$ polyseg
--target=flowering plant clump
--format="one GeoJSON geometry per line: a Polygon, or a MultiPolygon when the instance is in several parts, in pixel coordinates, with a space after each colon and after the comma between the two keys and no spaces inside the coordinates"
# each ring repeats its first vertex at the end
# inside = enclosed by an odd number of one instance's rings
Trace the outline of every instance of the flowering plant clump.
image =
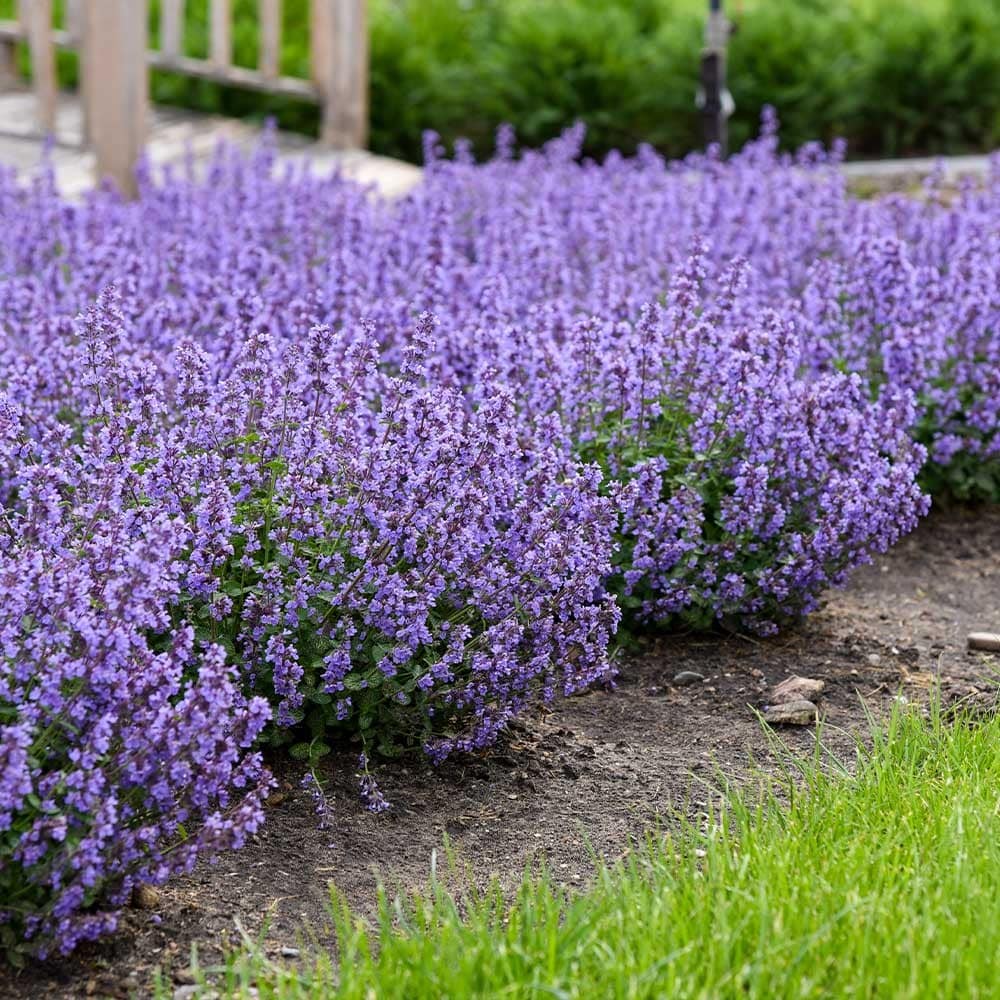
{"type": "Polygon", "coordinates": [[[167,609],[179,590],[179,557],[188,539],[184,524],[164,513],[120,510],[120,483],[109,477],[98,494],[65,479],[65,468],[45,460],[45,445],[73,448],[64,435],[44,443],[31,441],[23,414],[7,400],[0,399],[0,586],[5,597],[0,605],[0,950],[15,960],[26,951],[42,957],[52,950],[64,952],[115,927],[119,909],[137,883],[159,884],[175,872],[189,870],[197,857],[240,846],[262,821],[261,803],[271,782],[257,754],[248,750],[270,715],[265,701],[245,699],[221,647],[200,645],[191,628],[171,629],[167,609]]]}
{"type": "Polygon", "coordinates": [[[804,382],[793,375],[797,351],[794,334],[775,325],[722,337],[701,328],[702,344],[689,343],[650,378],[649,395],[625,396],[624,404],[611,409],[599,430],[608,438],[607,451],[601,436],[583,446],[584,455],[600,454],[616,478],[636,484],[623,509],[620,592],[625,605],[636,609],[641,619],[706,628],[720,622],[771,634],[780,624],[814,610],[823,590],[843,583],[848,572],[910,531],[929,505],[914,481],[924,454],[905,432],[913,410],[904,398],[890,405],[868,406],[858,377],[832,376],[804,382]]]}
{"type": "Polygon", "coordinates": [[[680,164],[667,164],[647,150],[630,160],[612,156],[602,165],[578,161],[579,133],[571,132],[545,150],[515,158],[505,136],[496,160],[478,167],[462,156],[449,163],[431,146],[431,167],[420,198],[399,211],[420,212],[426,230],[447,217],[457,220],[436,240],[453,280],[432,282],[429,303],[453,337],[445,366],[462,377],[471,356],[512,352],[511,329],[531,337],[539,327],[560,338],[582,317],[635,323],[644,304],[659,299],[683,267],[689,248],[699,243],[705,251],[700,285],[707,302],[728,299],[722,322],[730,327],[754,323],[764,310],[776,311],[794,324],[802,344],[800,374],[855,373],[872,399],[886,389],[891,401],[911,392],[917,399],[909,432],[929,450],[921,481],[934,493],[1000,500],[1000,446],[997,380],[1000,374],[1000,156],[983,186],[966,184],[956,194],[941,190],[939,178],[931,178],[922,197],[853,198],[837,166],[843,151],[806,147],[794,156],[777,154],[776,120],[766,115],[763,136],[725,163],[697,155],[680,164]],[[750,267],[736,296],[727,283],[732,260],[744,259],[750,267]]]}
{"type": "Polygon", "coordinates": [[[785,621],[813,610],[821,593],[911,529],[929,505],[915,481],[925,453],[907,434],[914,417],[912,397],[886,390],[876,404],[869,401],[859,376],[835,374],[804,378],[801,340],[792,322],[774,310],[743,326],[727,314],[749,276],[745,265],[735,264],[726,279],[727,293],[708,303],[699,290],[706,269],[700,252],[677,275],[664,302],[643,308],[636,323],[611,323],[594,318],[576,323],[552,353],[518,351],[505,370],[530,411],[543,412],[559,404],[575,416],[566,439],[586,460],[601,464],[605,490],[614,490],[620,514],[613,589],[634,620],[706,629],[719,623],[769,633],[785,621]]]}
{"type": "MultiPolygon", "coordinates": [[[[229,376],[217,379],[207,353],[185,341],[161,371],[130,344],[115,294],[107,293],[46,360],[22,356],[8,368],[2,427],[0,577],[7,591],[0,624],[0,884],[4,889],[0,931],[10,951],[23,936],[35,952],[64,950],[110,929],[135,881],[156,883],[225,847],[237,847],[259,824],[268,778],[249,747],[261,734],[274,706],[271,738],[299,756],[320,756],[331,733],[360,734],[365,749],[386,753],[420,742],[433,757],[487,744],[529,699],[573,692],[609,674],[608,646],[619,612],[602,585],[610,569],[614,509],[597,491],[598,470],[580,466],[555,447],[538,443],[526,458],[510,392],[497,385],[474,412],[458,392],[426,384],[422,356],[429,346],[429,320],[416,332],[397,375],[379,373],[375,348],[364,334],[352,342],[320,328],[279,359],[266,335],[249,330],[229,376]]],[[[363,756],[362,792],[375,812],[386,806],[363,756]]]]}
{"type": "Polygon", "coordinates": [[[912,430],[929,449],[928,486],[973,495],[993,495],[996,479],[997,262],[1000,237],[1000,159],[985,183],[944,195],[934,180],[923,197],[853,198],[837,166],[843,150],[807,146],[793,156],[777,153],[776,120],[768,115],[762,136],[726,162],[700,155],[669,164],[646,148],[630,159],[612,154],[601,164],[579,159],[583,133],[577,128],[539,151],[516,152],[510,130],[502,130],[495,159],[477,165],[462,146],[449,161],[429,136],[425,181],[394,204],[381,201],[341,177],[320,179],[301,169],[278,171],[266,145],[250,158],[222,150],[204,177],[143,174],[141,200],[128,205],[107,191],[67,206],[45,176],[20,189],[10,174],[0,178],[0,289],[7,343],[0,337],[0,362],[11,348],[43,354],[108,284],[116,283],[135,348],[162,366],[180,339],[190,339],[210,353],[214,370],[228,371],[240,348],[240,317],[248,300],[256,302],[255,327],[271,336],[279,350],[315,324],[343,330],[368,320],[386,361],[398,364],[418,313],[429,310],[438,319],[433,375],[465,385],[512,347],[511,332],[551,328],[563,334],[581,317],[635,322],[643,305],[661,297],[697,239],[706,245],[704,293],[722,294],[728,264],[738,256],[750,263],[749,278],[729,312],[730,322],[750,322],[765,308],[795,318],[809,372],[849,371],[861,375],[869,392],[911,390],[919,397],[912,430]]]}
{"type": "Polygon", "coordinates": [[[366,748],[386,753],[406,744],[424,744],[435,757],[488,743],[529,698],[576,691],[610,672],[607,649],[619,612],[601,586],[610,569],[614,505],[597,492],[599,470],[581,466],[557,447],[539,440],[527,455],[510,390],[483,381],[482,402],[471,411],[459,391],[427,383],[424,356],[431,346],[431,320],[421,319],[396,375],[380,373],[376,348],[363,332],[354,340],[317,327],[279,358],[268,335],[249,329],[229,376],[214,379],[209,355],[191,343],[180,343],[166,378],[133,357],[115,295],[106,294],[83,322],[78,345],[67,341],[78,378],[69,397],[47,400],[51,439],[63,428],[82,439],[68,460],[54,447],[46,463],[72,485],[77,504],[115,482],[119,507],[135,516],[158,512],[183,524],[185,544],[176,556],[177,592],[165,608],[172,630],[192,627],[199,642],[222,645],[250,689],[266,694],[275,706],[276,740],[300,739],[293,751],[314,754],[331,731],[360,732],[366,748]]]}
{"type": "MultiPolygon", "coordinates": [[[[618,610],[600,586],[610,567],[613,506],[596,492],[598,470],[578,466],[561,451],[541,443],[528,462],[522,454],[512,395],[499,385],[484,388],[482,403],[471,412],[458,391],[426,384],[423,354],[429,345],[418,330],[396,376],[379,375],[374,344],[364,339],[342,347],[327,328],[317,328],[281,362],[269,358],[267,338],[252,335],[234,373],[213,396],[191,399],[198,378],[193,368],[181,369],[182,411],[192,415],[173,431],[182,456],[150,455],[146,491],[156,503],[186,510],[196,526],[184,599],[173,614],[197,622],[227,644],[257,690],[268,692],[276,703],[277,723],[319,737],[336,730],[360,732],[366,747],[387,754],[402,746],[421,742],[434,757],[490,743],[504,723],[533,697],[572,693],[610,672],[606,649],[617,622],[618,610]]],[[[312,754],[318,744],[299,744],[292,751],[312,754]]]]}
{"type": "Polygon", "coordinates": [[[845,261],[823,260],[813,266],[802,296],[803,323],[812,331],[808,360],[815,371],[836,369],[862,372],[874,393],[884,389],[911,391],[919,402],[912,430],[916,438],[927,446],[930,458],[921,476],[931,492],[966,499],[1000,500],[1000,241],[995,233],[967,233],[944,268],[920,262],[921,255],[897,237],[860,237],[845,261]]]}
{"type": "MultiPolygon", "coordinates": [[[[837,167],[840,149],[781,155],[770,118],[761,138],[726,163],[705,155],[670,165],[648,149],[599,164],[581,159],[579,128],[539,151],[518,153],[504,130],[493,161],[476,165],[463,147],[446,161],[430,136],[424,183],[393,204],[341,178],[277,169],[267,145],[248,158],[223,149],[204,175],[142,173],[140,199],[128,204],[106,188],[68,205],[45,173],[26,187],[0,172],[0,578],[10,592],[0,616],[0,933],[7,948],[65,949],[106,929],[135,880],[156,882],[254,831],[268,780],[251,745],[265,738],[313,761],[339,736],[357,741],[361,793],[373,812],[386,808],[368,760],[418,745],[434,758],[487,745],[530,700],[574,692],[611,674],[608,646],[624,609],[634,623],[739,626],[766,632],[815,607],[820,593],[908,530],[927,507],[915,477],[936,491],[981,498],[1000,494],[1000,160],[986,184],[945,198],[932,183],[923,199],[853,199],[837,167]]],[[[325,821],[328,806],[318,783],[309,782],[325,821]]]]}

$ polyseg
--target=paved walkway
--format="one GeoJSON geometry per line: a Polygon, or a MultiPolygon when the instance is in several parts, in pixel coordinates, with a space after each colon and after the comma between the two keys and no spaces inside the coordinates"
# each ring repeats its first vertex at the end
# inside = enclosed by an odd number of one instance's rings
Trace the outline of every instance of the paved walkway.
{"type": "MultiPolygon", "coordinates": [[[[197,163],[210,157],[218,142],[224,140],[240,148],[249,148],[260,136],[259,126],[232,119],[197,114],[185,110],[157,106],[154,110],[147,153],[155,165],[184,161],[190,148],[197,163]]],[[[277,136],[279,159],[284,162],[308,159],[317,173],[331,172],[337,167],[363,183],[373,183],[387,197],[401,196],[419,181],[421,170],[414,165],[362,151],[334,152],[301,135],[279,132],[277,136]]],[[[60,96],[52,157],[60,190],[68,197],[77,197],[93,185],[95,173],[94,155],[84,148],[82,137],[83,120],[79,99],[69,94],[60,96]]],[[[14,166],[23,176],[29,176],[41,163],[44,145],[36,126],[34,96],[27,92],[0,93],[0,164],[14,166]]]]}
{"type": "Polygon", "coordinates": [[[843,172],[854,185],[870,186],[875,189],[895,189],[919,182],[939,169],[943,170],[944,180],[949,183],[954,183],[965,177],[984,178],[989,170],[989,157],[980,155],[915,158],[869,161],[851,161],[842,165],[843,172]]]}
{"type": "Polygon", "coordinates": [[[982,155],[915,158],[867,161],[863,160],[846,162],[842,168],[849,177],[897,177],[901,175],[928,175],[941,166],[949,179],[965,176],[984,176],[989,170],[989,157],[982,155]]]}

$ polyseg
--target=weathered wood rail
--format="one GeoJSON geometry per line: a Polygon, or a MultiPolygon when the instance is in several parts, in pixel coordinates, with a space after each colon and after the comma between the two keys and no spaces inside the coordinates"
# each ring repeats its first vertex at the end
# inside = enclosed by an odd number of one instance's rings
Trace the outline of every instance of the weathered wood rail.
{"type": "Polygon", "coordinates": [[[368,38],[366,0],[310,0],[310,31],[311,79],[281,75],[282,0],[257,0],[260,45],[256,69],[233,64],[233,9],[231,0],[209,0],[209,57],[196,59],[184,52],[185,0],[160,0],[159,48],[149,48],[149,0],[66,0],[63,24],[54,24],[52,0],[20,0],[14,20],[0,20],[0,87],[16,78],[16,47],[26,42],[30,51],[39,130],[50,134],[55,128],[58,93],[55,52],[60,47],[80,54],[80,87],[84,114],[83,137],[94,149],[99,177],[109,176],[127,193],[134,189],[133,170],[145,142],[149,126],[148,69],[157,68],[227,84],[316,102],[321,108],[320,142],[332,149],[363,149],[367,143],[368,113],[368,38]]]}

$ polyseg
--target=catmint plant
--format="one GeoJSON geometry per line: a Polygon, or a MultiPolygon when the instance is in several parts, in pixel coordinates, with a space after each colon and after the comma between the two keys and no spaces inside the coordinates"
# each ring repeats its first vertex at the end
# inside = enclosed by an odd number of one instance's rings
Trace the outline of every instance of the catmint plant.
{"type": "Polygon", "coordinates": [[[355,744],[362,795],[373,812],[387,805],[376,780],[378,758],[418,746],[435,759],[486,746],[533,701],[573,693],[612,675],[611,641],[624,610],[632,627],[747,628],[766,633],[815,607],[822,592],[912,528],[932,493],[979,499],[1000,497],[1000,160],[983,183],[949,191],[934,177],[919,197],[855,198],[838,169],[841,147],[780,154],[770,113],[759,138],[725,162],[701,153],[671,164],[648,148],[597,163],[582,158],[579,127],[539,150],[519,150],[504,128],[493,160],[477,165],[463,146],[449,159],[429,134],[424,182],[392,203],[344,178],[279,167],[267,142],[249,156],[223,147],[204,172],[142,170],[137,201],[100,188],[73,204],[60,197],[50,168],[25,185],[0,171],[0,730],[0,941],[8,952],[65,950],[108,929],[135,881],[156,882],[252,834],[269,780],[254,747],[270,741],[307,762],[323,820],[329,819],[315,765],[338,740],[355,744]]]}
{"type": "Polygon", "coordinates": [[[190,870],[196,859],[241,846],[259,825],[270,779],[252,746],[271,714],[264,699],[244,697],[235,670],[221,646],[198,643],[192,627],[171,628],[168,609],[180,590],[180,559],[189,537],[183,521],[164,512],[122,508],[120,486],[109,476],[97,494],[66,479],[66,468],[45,459],[45,442],[33,442],[15,408],[0,398],[0,455],[7,501],[0,508],[0,796],[0,950],[16,962],[26,954],[68,953],[78,944],[115,929],[119,911],[137,883],[159,884],[175,873],[190,870]]]}

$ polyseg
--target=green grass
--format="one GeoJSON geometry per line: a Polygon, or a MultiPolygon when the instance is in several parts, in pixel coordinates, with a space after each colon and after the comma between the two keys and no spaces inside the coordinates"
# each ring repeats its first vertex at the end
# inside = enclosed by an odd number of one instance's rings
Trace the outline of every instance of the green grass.
{"type": "Polygon", "coordinates": [[[849,767],[821,757],[793,764],[784,779],[752,791],[727,789],[706,827],[650,837],[621,864],[601,865],[590,888],[577,895],[557,887],[545,872],[529,876],[511,900],[497,889],[454,897],[439,886],[406,905],[383,898],[381,920],[373,928],[335,901],[340,956],[296,970],[272,964],[250,945],[211,976],[222,997],[294,998],[591,997],[929,997],[994,997],[1000,977],[1000,722],[949,722],[934,712],[928,722],[915,712],[900,712],[878,729],[849,767]]]}

